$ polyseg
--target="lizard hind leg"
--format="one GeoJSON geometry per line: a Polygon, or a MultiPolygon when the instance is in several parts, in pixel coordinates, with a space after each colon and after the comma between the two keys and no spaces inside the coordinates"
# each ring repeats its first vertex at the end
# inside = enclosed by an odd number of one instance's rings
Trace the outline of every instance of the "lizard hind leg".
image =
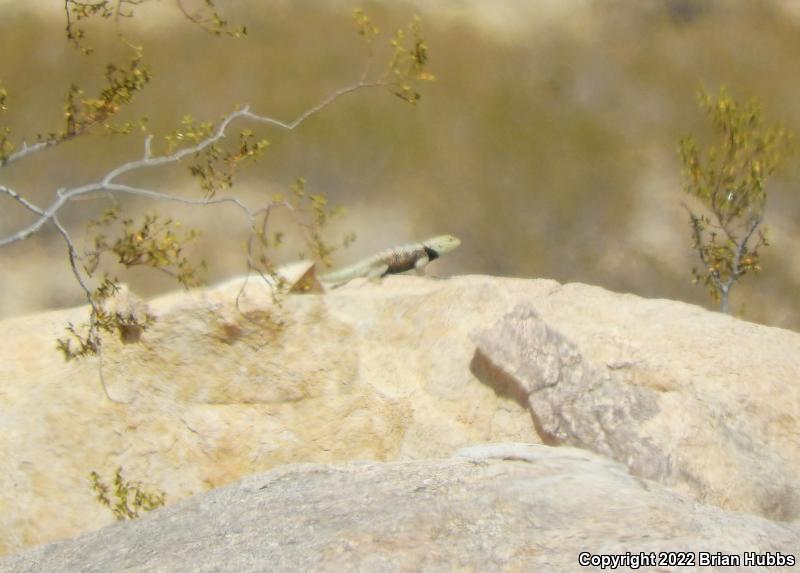
{"type": "Polygon", "coordinates": [[[381,263],[383,264],[374,265],[365,276],[370,282],[380,282],[380,279],[388,273],[389,268],[389,264],[381,263]]]}

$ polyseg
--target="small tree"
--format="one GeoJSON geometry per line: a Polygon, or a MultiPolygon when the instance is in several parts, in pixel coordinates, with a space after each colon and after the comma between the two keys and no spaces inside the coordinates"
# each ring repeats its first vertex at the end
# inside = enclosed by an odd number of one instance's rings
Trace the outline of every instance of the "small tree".
{"type": "Polygon", "coordinates": [[[717,141],[702,151],[692,136],[680,140],[680,151],[683,167],[683,188],[685,192],[699,199],[707,213],[697,213],[684,203],[689,216],[693,247],[702,262],[702,269],[692,268],[693,282],[705,284],[713,301],[719,303],[722,312],[730,313],[730,292],[736,281],[749,272],[761,271],[759,249],[768,245],[767,228],[762,225],[766,200],[765,183],[775,171],[789,147],[790,133],[780,125],[767,128],[763,126],[760,107],[753,99],[741,105],[723,87],[717,97],[702,90],[699,94],[700,105],[710,119],[717,141]]]}

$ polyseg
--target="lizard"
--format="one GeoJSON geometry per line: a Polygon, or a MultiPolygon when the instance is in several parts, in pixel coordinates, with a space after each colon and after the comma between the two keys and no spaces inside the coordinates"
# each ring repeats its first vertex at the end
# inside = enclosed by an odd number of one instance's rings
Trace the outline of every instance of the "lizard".
{"type": "Polygon", "coordinates": [[[356,278],[367,278],[373,280],[383,277],[389,274],[397,274],[413,269],[419,274],[423,274],[425,266],[442,255],[452,251],[460,245],[460,241],[457,237],[450,235],[440,235],[420,242],[387,249],[354,264],[320,276],[319,280],[323,285],[333,288],[340,286],[356,278]]]}

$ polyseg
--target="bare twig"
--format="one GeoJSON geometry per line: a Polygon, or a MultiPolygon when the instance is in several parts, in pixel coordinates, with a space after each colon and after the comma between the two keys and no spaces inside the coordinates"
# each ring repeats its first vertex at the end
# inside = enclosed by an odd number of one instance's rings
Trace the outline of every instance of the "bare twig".
{"type": "Polygon", "coordinates": [[[32,145],[28,145],[25,141],[20,149],[8,155],[5,159],[0,161],[0,167],[3,167],[23,158],[27,156],[38,152],[72,138],[73,136],[62,138],[54,138],[38,142],[32,145]]]}
{"type": "MultiPolygon", "coordinates": [[[[0,186],[0,192],[10,196],[30,210],[40,215],[33,223],[13,234],[0,239],[0,247],[29,238],[45,225],[66,203],[75,198],[99,191],[125,193],[158,199],[196,205],[206,205],[224,203],[233,203],[246,212],[249,216],[253,215],[241,201],[233,197],[198,199],[188,199],[148,189],[134,187],[114,182],[121,176],[142,169],[177,163],[187,157],[198,153],[224,138],[229,125],[236,119],[244,118],[288,130],[293,130],[341,97],[357,90],[387,85],[382,81],[369,82],[359,81],[335,92],[291,121],[287,122],[253,113],[247,106],[231,113],[224,118],[213,134],[194,145],[183,148],[171,154],[163,156],[153,156],[151,148],[152,136],[148,135],[144,143],[144,151],[141,159],[128,162],[110,171],[99,181],[74,188],[61,190],[54,201],[45,209],[40,208],[26,200],[8,187],[0,186]]],[[[33,146],[25,147],[10,157],[6,163],[48,147],[47,142],[33,146]]]]}
{"type": "MultiPolygon", "coordinates": [[[[72,240],[68,232],[62,225],[56,216],[52,216],[52,221],[67,244],[70,264],[73,273],[85,294],[87,301],[92,308],[90,331],[89,336],[100,336],[97,331],[96,318],[101,311],[92,295],[92,291],[86,283],[78,268],[77,263],[79,256],[72,240]]],[[[124,404],[125,402],[114,399],[109,393],[103,371],[103,361],[102,346],[97,344],[98,364],[98,373],[102,389],[107,399],[112,402],[119,404],[124,404]]]]}
{"type": "Polygon", "coordinates": [[[731,283],[744,274],[744,272],[740,268],[740,263],[743,255],[749,251],[748,246],[750,239],[762,221],[762,216],[756,216],[751,218],[748,229],[745,235],[736,246],[732,263],[732,278],[731,283]]]}
{"type": "MultiPolygon", "coordinates": [[[[236,197],[208,197],[200,199],[186,198],[155,190],[122,183],[118,181],[123,176],[143,169],[178,163],[188,157],[196,155],[224,138],[231,123],[238,119],[244,119],[292,131],[338,99],[357,90],[386,85],[383,81],[365,81],[362,77],[359,81],[336,91],[289,122],[254,113],[246,106],[227,115],[212,134],[196,143],[164,156],[153,156],[151,134],[144,141],[142,157],[114,168],[98,181],[71,188],[57,189],[53,202],[45,208],[39,207],[8,186],[0,185],[0,194],[6,195],[39,217],[35,221],[11,235],[0,238],[0,247],[24,240],[35,234],[48,222],[52,222],[64,240],[68,250],[70,266],[92,310],[86,343],[96,349],[101,387],[106,397],[113,403],[125,404],[110,395],[103,372],[103,356],[100,341],[100,318],[104,311],[79,268],[80,256],[68,231],[58,219],[58,213],[70,201],[86,199],[99,192],[113,196],[117,194],[126,194],[189,205],[201,206],[231,204],[244,213],[250,232],[247,244],[247,277],[255,270],[269,287],[275,286],[273,280],[266,276],[254,259],[253,240],[261,228],[263,234],[272,209],[279,207],[287,208],[296,217],[296,209],[287,201],[275,201],[253,210],[236,197]],[[258,216],[263,216],[263,224],[257,225],[258,216]]],[[[7,157],[0,167],[4,166],[62,142],[65,138],[43,141],[31,146],[24,144],[21,149],[7,157]]],[[[237,297],[237,307],[244,287],[237,297]]]]}

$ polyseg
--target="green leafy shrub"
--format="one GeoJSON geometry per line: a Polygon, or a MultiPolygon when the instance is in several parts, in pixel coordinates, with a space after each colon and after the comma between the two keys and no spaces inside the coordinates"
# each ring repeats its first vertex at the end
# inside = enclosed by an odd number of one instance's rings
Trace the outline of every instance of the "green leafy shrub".
{"type": "Polygon", "coordinates": [[[122,468],[118,467],[114,475],[113,484],[113,490],[110,494],[111,488],[102,481],[98,473],[93,470],[90,474],[91,487],[99,503],[109,509],[117,520],[135,519],[140,516],[140,512],[153,510],[164,505],[166,497],[163,491],[155,492],[147,491],[141,483],[127,480],[122,476],[122,468]]]}
{"type": "Polygon", "coordinates": [[[766,184],[790,148],[791,135],[780,125],[769,127],[763,125],[761,109],[754,99],[742,104],[736,100],[723,88],[716,97],[702,90],[699,95],[700,106],[706,113],[713,127],[715,142],[703,149],[691,135],[680,142],[680,152],[683,165],[683,188],[686,193],[698,199],[705,211],[699,213],[684,204],[689,216],[693,249],[697,252],[703,267],[692,269],[694,282],[705,285],[713,301],[719,303],[723,312],[730,313],[730,292],[734,284],[747,273],[760,271],[760,249],[769,245],[767,230],[763,223],[767,195],[766,184]]]}

